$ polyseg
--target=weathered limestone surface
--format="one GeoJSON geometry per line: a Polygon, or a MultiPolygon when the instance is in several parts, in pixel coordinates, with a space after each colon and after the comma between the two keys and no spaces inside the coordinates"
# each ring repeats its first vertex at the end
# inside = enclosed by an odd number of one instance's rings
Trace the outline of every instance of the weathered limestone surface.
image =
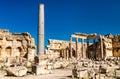
{"type": "Polygon", "coordinates": [[[8,77],[9,76],[23,76],[27,74],[27,68],[23,66],[17,66],[15,67],[9,67],[6,69],[8,77]]]}
{"type": "Polygon", "coordinates": [[[38,60],[39,62],[32,65],[32,72],[37,75],[49,74],[52,73],[53,66],[53,62],[51,62],[49,58],[46,57],[48,56],[41,56],[38,60]]]}
{"type": "Polygon", "coordinates": [[[1,78],[7,75],[7,72],[4,70],[0,70],[0,78],[1,78]]]}
{"type": "Polygon", "coordinates": [[[112,43],[113,47],[113,56],[118,57],[120,56],[120,35],[119,34],[115,36],[114,35],[113,41],[113,45],[112,43]]]}
{"type": "MultiPolygon", "coordinates": [[[[57,57],[67,58],[68,59],[68,58],[71,58],[70,54],[69,41],[63,41],[63,40],[52,40],[52,39],[49,39],[49,45],[47,45],[47,50],[46,50],[46,54],[48,54],[50,56],[50,54],[51,54],[51,57],[54,57],[57,58],[57,57]],[[52,53],[52,54],[51,53],[52,53]]],[[[74,42],[72,43],[72,50],[73,50],[73,54],[72,55],[73,57],[77,57],[77,54],[76,54],[76,43],[74,42]]],[[[77,47],[78,46],[78,50],[77,51],[78,52],[78,58],[81,52],[82,52],[82,50],[81,51],[82,47],[81,47],[82,44],[81,43],[78,43],[77,47]]],[[[85,50],[84,51],[86,50],[86,44],[85,44],[85,50]]]]}
{"type": "Polygon", "coordinates": [[[52,71],[50,67],[46,68],[44,67],[46,66],[40,65],[33,65],[32,68],[32,72],[37,75],[49,74],[53,72],[52,71]]]}
{"type": "Polygon", "coordinates": [[[76,77],[86,79],[118,79],[120,78],[120,73],[119,75],[120,69],[120,65],[117,64],[120,63],[120,61],[118,60],[114,60],[116,59],[112,60],[108,60],[102,61],[98,61],[84,60],[82,61],[80,60],[76,61],[76,63],[73,63],[74,67],[72,71],[73,76],[76,77]],[[84,66],[83,64],[82,66],[79,64],[78,63],[82,62],[80,63],[84,63],[84,61],[85,61],[85,63],[89,64],[90,63],[94,64],[92,66],[88,65],[84,66]],[[87,77],[87,78],[86,77],[84,73],[84,72],[88,72],[86,73],[87,77]]]}
{"type": "Polygon", "coordinates": [[[2,58],[4,62],[8,62],[9,61],[11,63],[19,63],[23,62],[23,59],[26,58],[29,62],[33,62],[34,60],[34,58],[36,54],[36,48],[34,40],[28,32],[22,33],[11,33],[7,30],[0,29],[0,58],[2,58]]]}
{"type": "Polygon", "coordinates": [[[38,25],[39,23],[38,28],[38,55],[41,56],[39,55],[44,55],[44,4],[39,4],[39,16],[38,25]]]}

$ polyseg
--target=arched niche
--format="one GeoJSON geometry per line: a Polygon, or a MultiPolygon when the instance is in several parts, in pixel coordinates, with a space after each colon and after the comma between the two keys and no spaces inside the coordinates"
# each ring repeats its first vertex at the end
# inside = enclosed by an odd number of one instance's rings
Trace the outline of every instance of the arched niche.
{"type": "Polygon", "coordinates": [[[16,51],[17,55],[18,56],[23,56],[24,55],[22,47],[17,47],[16,49],[17,53],[16,51]]]}
{"type": "Polygon", "coordinates": [[[16,52],[18,57],[19,56],[22,54],[22,48],[21,47],[17,47],[16,50],[18,51],[16,52]]]}
{"type": "Polygon", "coordinates": [[[5,51],[6,51],[7,56],[11,56],[12,50],[13,49],[9,46],[10,47],[6,47],[5,51]]]}
{"type": "Polygon", "coordinates": [[[31,52],[34,53],[35,53],[36,48],[34,47],[36,46],[32,46],[31,48],[31,52]]]}

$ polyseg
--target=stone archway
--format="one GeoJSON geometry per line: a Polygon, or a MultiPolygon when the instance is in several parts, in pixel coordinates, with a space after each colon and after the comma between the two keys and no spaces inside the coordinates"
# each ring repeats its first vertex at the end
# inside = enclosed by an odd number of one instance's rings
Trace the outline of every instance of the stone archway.
{"type": "Polygon", "coordinates": [[[10,47],[6,47],[5,52],[6,50],[6,55],[9,56],[11,56],[12,50],[12,48],[10,47]]]}

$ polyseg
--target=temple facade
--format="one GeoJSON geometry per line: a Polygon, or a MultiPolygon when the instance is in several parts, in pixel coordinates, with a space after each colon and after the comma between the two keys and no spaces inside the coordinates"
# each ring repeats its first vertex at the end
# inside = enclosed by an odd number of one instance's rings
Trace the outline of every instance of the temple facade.
{"type": "Polygon", "coordinates": [[[28,61],[34,61],[34,57],[36,53],[36,47],[34,42],[34,38],[32,38],[30,34],[26,32],[27,33],[11,33],[7,30],[0,29],[0,59],[1,57],[4,61],[8,61],[12,63],[16,61],[14,60],[17,60],[17,62],[22,62],[22,59],[26,59],[28,61]]]}
{"type": "Polygon", "coordinates": [[[51,51],[54,53],[58,53],[59,56],[57,57],[68,58],[66,59],[74,57],[77,58],[82,58],[97,59],[105,59],[111,57],[119,57],[120,55],[120,45],[119,47],[120,40],[119,42],[120,35],[113,36],[112,34],[108,34],[103,36],[102,35],[94,34],[89,34],[79,33],[75,33],[71,35],[70,36],[70,41],[56,40],[49,39],[49,41],[48,39],[49,45],[47,45],[47,52],[48,54],[50,50],[51,51]]]}

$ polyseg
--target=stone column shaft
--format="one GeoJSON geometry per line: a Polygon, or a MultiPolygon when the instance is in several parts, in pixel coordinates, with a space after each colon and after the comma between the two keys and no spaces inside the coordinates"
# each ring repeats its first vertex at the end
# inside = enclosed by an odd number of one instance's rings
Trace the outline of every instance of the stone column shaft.
{"type": "Polygon", "coordinates": [[[87,55],[86,55],[89,59],[89,39],[87,39],[87,55]]]}
{"type": "Polygon", "coordinates": [[[40,4],[39,7],[39,20],[38,25],[39,23],[38,30],[38,56],[39,56],[44,54],[44,4],[40,4]]]}
{"type": "Polygon", "coordinates": [[[100,36],[100,45],[101,55],[102,60],[103,58],[103,43],[102,36],[100,36]]]}
{"type": "Polygon", "coordinates": [[[78,59],[78,38],[76,38],[76,56],[78,59]]]}
{"type": "Polygon", "coordinates": [[[84,58],[84,39],[82,39],[82,58],[84,58]]]}
{"type": "Polygon", "coordinates": [[[64,48],[63,52],[64,50],[64,57],[66,60],[66,50],[64,48]]]}
{"type": "Polygon", "coordinates": [[[72,37],[70,37],[70,45],[69,43],[70,49],[70,56],[72,59],[72,37]]]}
{"type": "Polygon", "coordinates": [[[69,57],[69,52],[66,48],[67,60],[69,57]]]}

